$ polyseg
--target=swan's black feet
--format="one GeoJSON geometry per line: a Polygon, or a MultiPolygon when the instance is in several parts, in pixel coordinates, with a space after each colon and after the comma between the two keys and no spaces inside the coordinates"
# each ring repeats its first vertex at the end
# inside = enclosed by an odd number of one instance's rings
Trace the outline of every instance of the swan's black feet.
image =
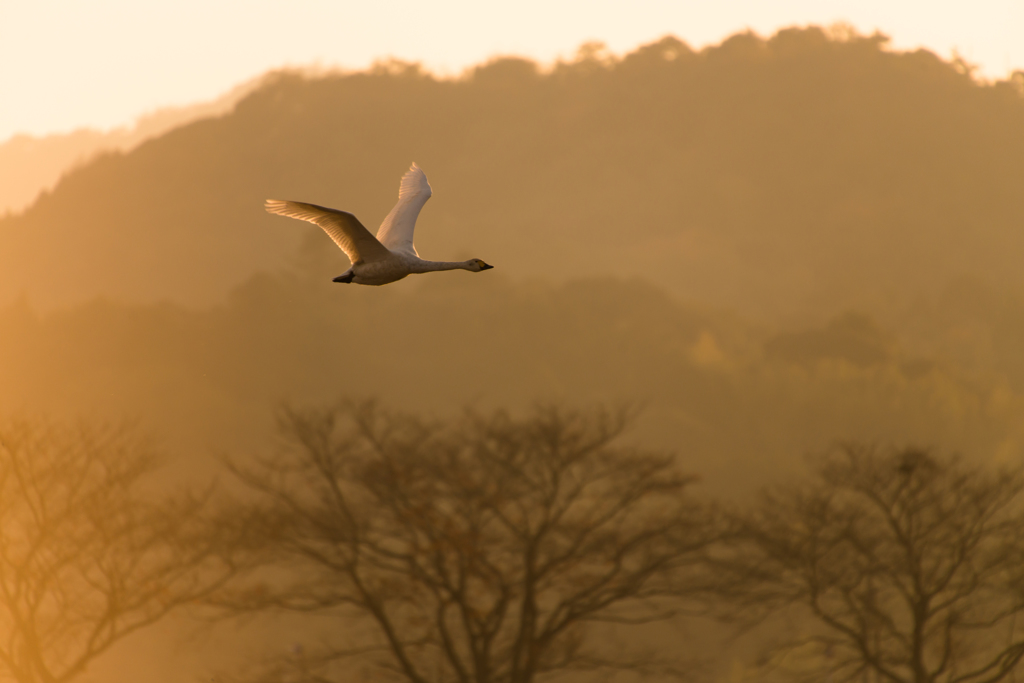
{"type": "Polygon", "coordinates": [[[350,272],[343,275],[334,278],[332,282],[340,283],[351,284],[354,278],[354,273],[350,272]]]}

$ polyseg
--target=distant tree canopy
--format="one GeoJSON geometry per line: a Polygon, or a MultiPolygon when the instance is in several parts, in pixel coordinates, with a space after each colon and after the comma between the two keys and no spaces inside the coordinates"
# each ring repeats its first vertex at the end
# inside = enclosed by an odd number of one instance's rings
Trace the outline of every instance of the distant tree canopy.
{"type": "Polygon", "coordinates": [[[44,315],[24,303],[0,311],[0,393],[0,410],[25,405],[67,416],[86,406],[107,415],[139,414],[172,441],[182,460],[211,471],[207,450],[259,449],[272,434],[271,407],[283,397],[304,401],[328,401],[342,388],[376,387],[380,398],[404,410],[451,411],[470,403],[483,408],[520,408],[538,399],[562,402],[643,401],[647,406],[640,428],[652,443],[669,449],[682,442],[701,455],[706,485],[739,492],[800,468],[800,452],[830,444],[836,437],[929,442],[964,452],[1015,457],[1024,450],[1024,368],[1019,351],[1024,337],[1024,302],[963,291],[905,316],[917,334],[909,339],[875,316],[849,313],[819,324],[778,329],[678,300],[643,282],[600,277],[557,285],[538,283],[514,284],[500,274],[467,287],[458,274],[442,274],[412,291],[381,288],[345,289],[328,281],[337,271],[314,264],[295,272],[258,276],[233,292],[227,305],[198,312],[167,304],[135,306],[100,301],[44,315]]]}
{"type": "Polygon", "coordinates": [[[276,73],[226,116],[194,122],[123,155],[107,155],[72,173],[23,215],[0,220],[0,304],[24,289],[36,302],[65,303],[101,294],[140,301],[214,302],[257,269],[277,270],[301,242],[302,227],[274,222],[260,208],[266,196],[301,199],[351,210],[372,228],[392,206],[400,173],[415,159],[426,170],[436,192],[421,219],[417,246],[429,257],[472,252],[517,277],[641,276],[688,298],[770,313],[822,308],[935,289],[956,274],[973,274],[1024,291],[1016,255],[1024,251],[1024,208],[1017,198],[1024,179],[1024,103],[1017,78],[989,85],[976,82],[961,61],[945,62],[929,52],[890,52],[885,37],[812,27],[782,30],[768,39],[742,33],[698,53],[671,36],[616,59],[594,45],[548,70],[518,58],[497,59],[454,79],[440,79],[411,64],[389,63],[364,72],[316,76],[276,73]]]}

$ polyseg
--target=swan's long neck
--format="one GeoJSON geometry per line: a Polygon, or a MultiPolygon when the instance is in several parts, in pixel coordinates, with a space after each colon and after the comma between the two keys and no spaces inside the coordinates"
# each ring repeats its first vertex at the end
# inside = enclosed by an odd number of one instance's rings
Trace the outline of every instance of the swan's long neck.
{"type": "Polygon", "coordinates": [[[473,270],[474,261],[444,262],[419,260],[411,266],[410,273],[420,273],[458,269],[473,270]]]}

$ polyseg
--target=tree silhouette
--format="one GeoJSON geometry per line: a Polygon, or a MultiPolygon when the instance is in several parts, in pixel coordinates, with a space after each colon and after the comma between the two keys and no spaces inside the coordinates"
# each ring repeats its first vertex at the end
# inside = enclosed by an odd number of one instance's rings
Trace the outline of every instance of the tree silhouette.
{"type": "Polygon", "coordinates": [[[692,479],[678,474],[671,456],[642,452],[616,445],[629,419],[624,413],[578,413],[543,408],[520,420],[503,413],[432,423],[385,413],[368,404],[320,411],[285,411],[280,421],[288,449],[256,466],[233,469],[263,499],[264,531],[278,561],[293,571],[294,581],[270,581],[234,591],[231,605],[244,611],[276,606],[360,618],[373,625],[371,638],[304,657],[304,665],[323,673],[330,662],[355,653],[376,652],[374,664],[406,681],[459,681],[525,683],[544,673],[568,669],[622,667],[638,670],[656,666],[654,660],[598,652],[587,644],[587,626],[595,623],[640,624],[671,617],[670,599],[686,592],[685,571],[698,557],[708,540],[705,521],[683,491],[692,479]]]}
{"type": "Polygon", "coordinates": [[[220,551],[222,544],[203,519],[209,507],[203,497],[162,498],[155,495],[146,478],[156,466],[152,448],[130,428],[103,426],[60,427],[26,420],[11,420],[0,426],[0,679],[11,677],[19,683],[61,683],[75,679],[95,659],[122,638],[161,619],[173,609],[209,595],[236,571],[233,564],[220,551]]]}
{"type": "Polygon", "coordinates": [[[833,672],[833,680],[853,680],[872,672],[876,680],[897,683],[993,683],[1008,678],[1024,655],[1024,630],[1016,627],[1017,616],[1024,610],[1024,516],[1021,505],[1024,480],[1020,468],[993,471],[915,449],[888,451],[860,446],[847,446],[820,461],[814,481],[766,493],[753,509],[739,517],[736,534],[719,567],[722,591],[747,615],[795,606],[811,617],[814,628],[788,643],[833,672]]]}

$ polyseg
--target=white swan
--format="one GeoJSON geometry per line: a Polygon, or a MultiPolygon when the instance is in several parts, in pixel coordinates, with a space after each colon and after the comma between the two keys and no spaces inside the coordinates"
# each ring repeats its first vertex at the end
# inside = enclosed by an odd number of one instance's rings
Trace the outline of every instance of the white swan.
{"type": "Polygon", "coordinates": [[[381,225],[375,238],[351,213],[300,202],[275,200],[266,200],[265,207],[268,212],[311,222],[321,227],[348,256],[352,266],[347,272],[333,279],[334,282],[370,285],[384,285],[401,279],[410,274],[459,269],[477,272],[493,268],[480,259],[456,262],[437,262],[420,259],[413,243],[415,223],[420,211],[432,193],[424,172],[414,163],[402,178],[398,201],[381,225]]]}

